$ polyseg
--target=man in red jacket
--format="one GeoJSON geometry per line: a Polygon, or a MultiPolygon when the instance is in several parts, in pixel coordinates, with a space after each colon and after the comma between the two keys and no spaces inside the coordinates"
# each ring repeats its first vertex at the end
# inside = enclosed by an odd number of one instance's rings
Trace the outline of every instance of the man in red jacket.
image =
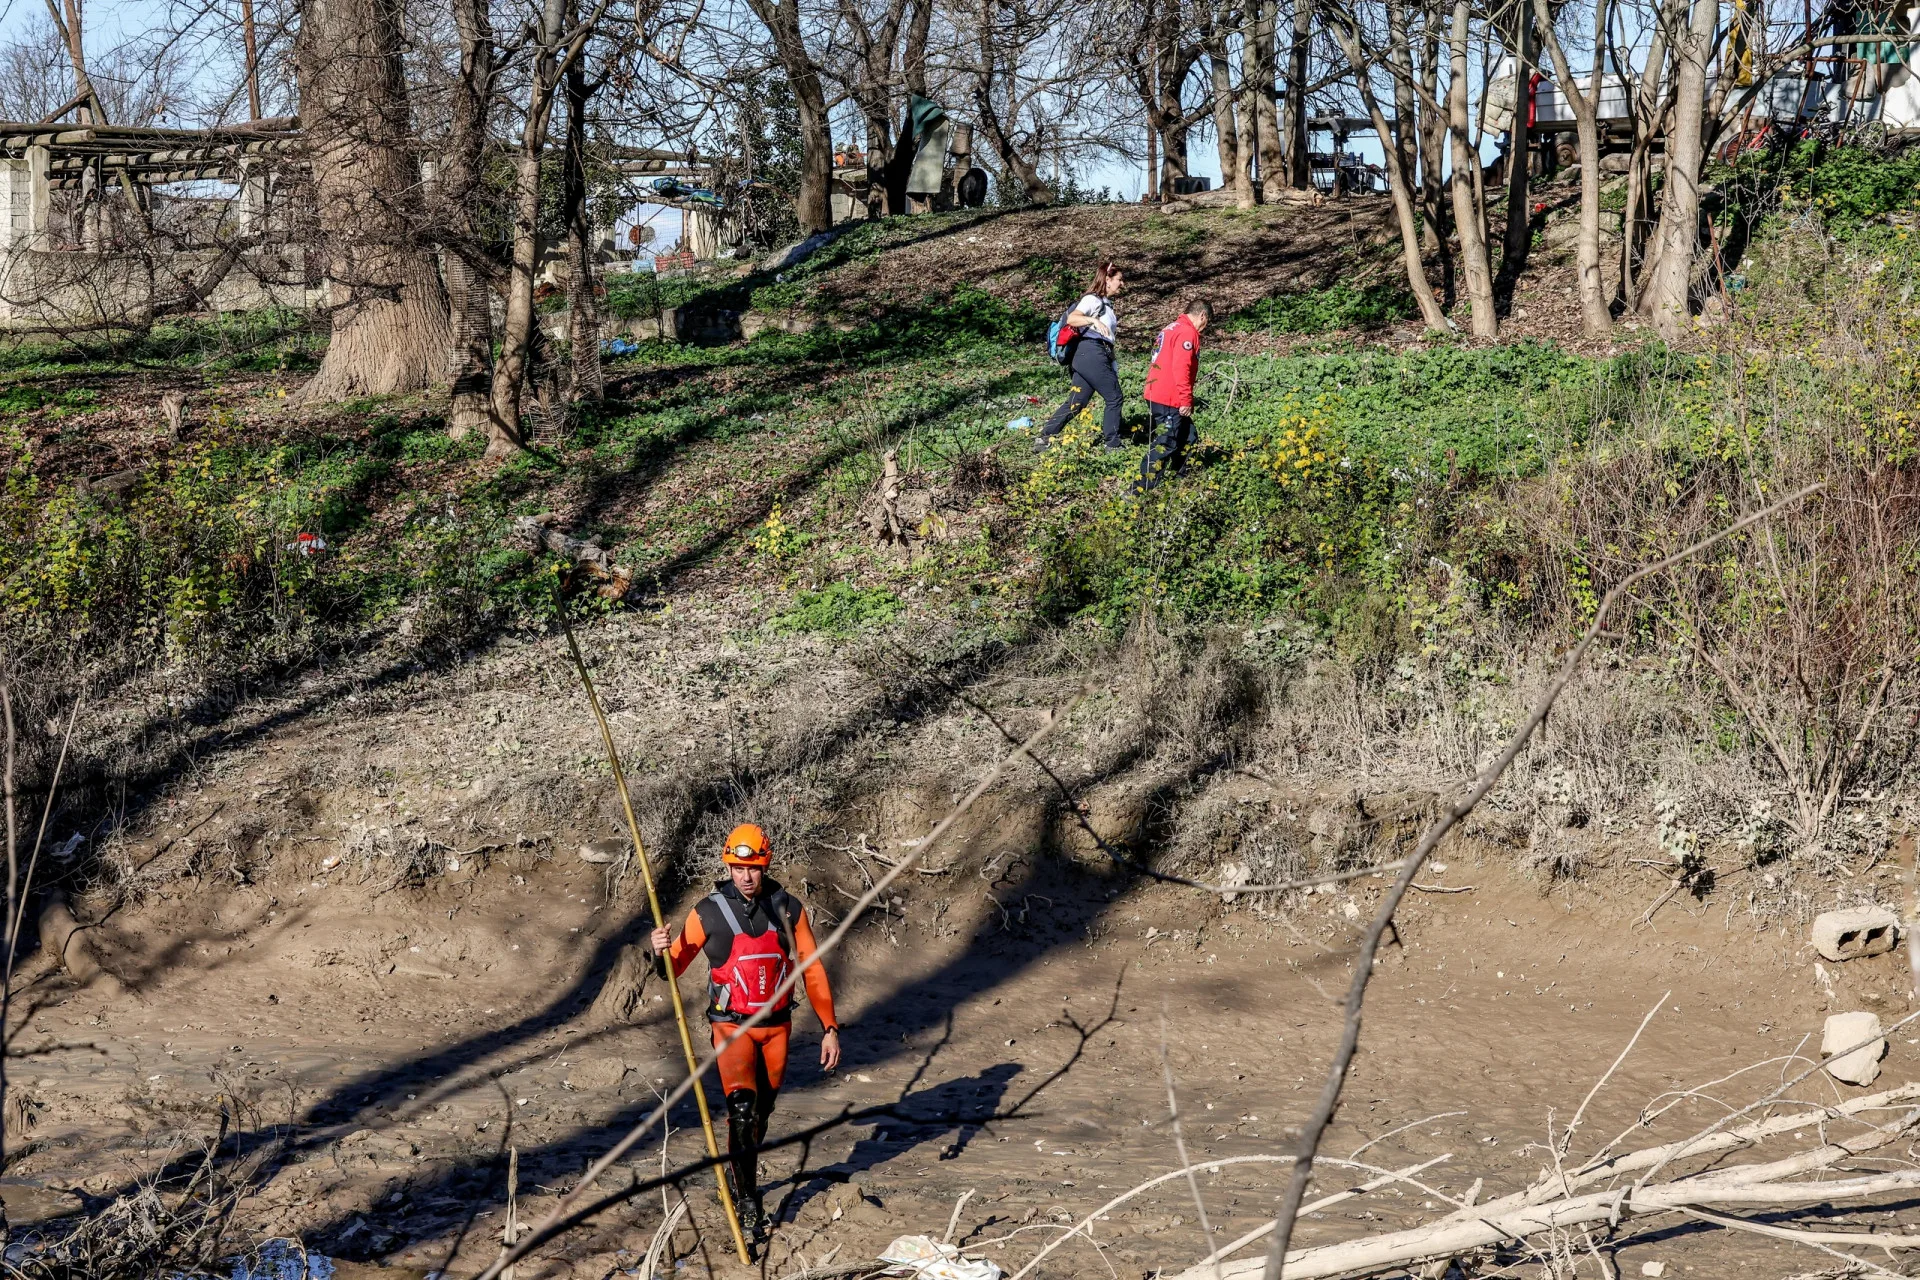
{"type": "Polygon", "coordinates": [[[1170,471],[1183,474],[1185,449],[1197,439],[1193,424],[1193,388],[1197,372],[1200,337],[1211,321],[1211,306],[1203,297],[1189,299],[1182,314],[1158,334],[1144,390],[1152,418],[1153,437],[1143,461],[1136,492],[1151,490],[1170,471]]]}

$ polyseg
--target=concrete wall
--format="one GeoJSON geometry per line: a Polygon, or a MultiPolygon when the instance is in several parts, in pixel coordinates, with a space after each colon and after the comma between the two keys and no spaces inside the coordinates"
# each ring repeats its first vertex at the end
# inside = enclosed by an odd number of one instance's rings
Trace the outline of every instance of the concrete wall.
{"type": "MultiPolygon", "coordinates": [[[[0,278],[0,328],[54,332],[123,325],[134,327],[146,324],[155,306],[170,303],[182,294],[185,282],[199,282],[219,256],[215,249],[165,255],[136,252],[57,251],[33,247],[32,240],[22,240],[6,255],[0,278]]],[[[248,256],[233,267],[211,291],[207,309],[219,312],[247,311],[273,307],[309,308],[322,304],[322,290],[303,285],[304,255],[299,247],[289,246],[248,256]]]]}

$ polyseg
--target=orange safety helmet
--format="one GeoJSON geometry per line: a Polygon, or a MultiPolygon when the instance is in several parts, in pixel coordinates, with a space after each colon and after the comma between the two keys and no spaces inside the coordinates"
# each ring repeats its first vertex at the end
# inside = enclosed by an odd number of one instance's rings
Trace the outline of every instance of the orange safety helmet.
{"type": "Polygon", "coordinates": [[[737,826],[727,837],[722,856],[725,864],[731,866],[755,867],[765,869],[770,865],[770,844],[764,831],[756,824],[747,823],[737,826]]]}

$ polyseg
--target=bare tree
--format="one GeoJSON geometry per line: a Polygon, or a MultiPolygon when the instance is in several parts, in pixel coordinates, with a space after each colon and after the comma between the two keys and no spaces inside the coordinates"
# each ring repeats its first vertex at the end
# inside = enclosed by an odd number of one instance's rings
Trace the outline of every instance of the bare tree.
{"type": "Polygon", "coordinates": [[[1234,90],[1230,37],[1238,19],[1237,13],[1223,5],[1202,11],[1203,22],[1202,35],[1207,64],[1210,94],[1209,102],[1223,189],[1237,191],[1243,207],[1251,206],[1253,193],[1242,169],[1240,130],[1235,118],[1235,109],[1239,96],[1234,90]]]}
{"type": "Polygon", "coordinates": [[[1287,186],[1303,192],[1310,188],[1310,162],[1308,142],[1308,80],[1315,0],[1293,0],[1292,27],[1282,128],[1285,141],[1287,186]]]}
{"type": "MultiPolygon", "coordinates": [[[[1668,112],[1667,98],[1673,83],[1669,71],[1671,36],[1686,16],[1686,0],[1658,0],[1652,17],[1650,41],[1633,101],[1626,204],[1623,213],[1621,258],[1619,263],[1621,293],[1629,308],[1636,309],[1642,292],[1645,241],[1653,226],[1651,168],[1652,146],[1668,112]]],[[[1626,82],[1629,68],[1618,59],[1619,42],[1608,40],[1616,74],[1626,82]]]]}
{"type": "Polygon", "coordinates": [[[1443,0],[1424,0],[1421,15],[1421,38],[1417,46],[1420,54],[1414,82],[1419,110],[1420,198],[1426,247],[1441,261],[1443,295],[1450,306],[1455,296],[1455,262],[1451,251],[1450,218],[1443,192],[1448,114],[1439,102],[1439,72],[1443,50],[1441,14],[1443,0]]]}
{"type": "Polygon", "coordinates": [[[1530,141],[1526,90],[1537,61],[1533,11],[1524,0],[1515,0],[1504,12],[1505,29],[1501,33],[1512,63],[1514,108],[1508,133],[1505,224],[1495,290],[1498,301],[1509,301],[1520,273],[1524,270],[1532,238],[1530,199],[1530,141]]]}
{"type": "Polygon", "coordinates": [[[500,353],[493,379],[488,457],[501,457],[525,448],[521,424],[522,398],[535,341],[534,280],[541,254],[541,165],[563,80],[610,6],[612,0],[599,0],[595,10],[582,20],[572,21],[567,0],[543,0],[535,28],[520,137],[514,160],[513,244],[506,280],[506,306],[500,334],[500,353]]]}
{"type": "Polygon", "coordinates": [[[1044,94],[1069,82],[1079,69],[1070,65],[1064,76],[1057,68],[1042,74],[1023,74],[1022,60],[1039,44],[1075,26],[1075,6],[1062,0],[978,0],[973,12],[973,103],[978,119],[1002,165],[1001,183],[1017,182],[1028,202],[1049,205],[1057,197],[1053,187],[1040,173],[1036,161],[1043,140],[1044,118],[1033,120],[1029,129],[1021,121],[1044,94]]]}
{"type": "Polygon", "coordinates": [[[767,30],[798,107],[802,149],[802,164],[796,207],[802,230],[810,235],[832,226],[831,193],[833,159],[829,110],[819,68],[808,48],[802,31],[800,0],[748,0],[749,6],[767,30]]]}
{"type": "Polygon", "coordinates": [[[568,338],[571,373],[571,398],[598,401],[604,397],[604,377],[600,356],[600,319],[597,295],[599,288],[595,244],[589,198],[587,117],[589,100],[598,85],[589,83],[583,57],[576,57],[564,75],[567,127],[563,159],[562,207],[567,237],[569,325],[568,338]]]}
{"type": "Polygon", "coordinates": [[[1204,30],[1190,24],[1181,0],[1139,0],[1111,10],[1099,54],[1138,100],[1147,133],[1149,164],[1146,187],[1150,198],[1171,196],[1174,181],[1188,175],[1188,137],[1194,124],[1210,115],[1214,107],[1209,99],[1190,109],[1185,102],[1185,87],[1204,50],[1204,30]]]}
{"type": "Polygon", "coordinates": [[[1455,0],[1447,36],[1449,59],[1446,104],[1451,167],[1448,182],[1471,310],[1471,330],[1475,337],[1496,338],[1499,328],[1494,302],[1493,281],[1489,260],[1484,207],[1478,180],[1480,165],[1469,105],[1468,47],[1470,38],[1470,0],[1455,0]]]}
{"type": "Polygon", "coordinates": [[[1269,200],[1276,199],[1286,177],[1286,158],[1275,92],[1277,67],[1276,54],[1278,0],[1249,0],[1253,12],[1248,37],[1247,70],[1249,92],[1253,98],[1259,177],[1262,194],[1269,200]]]}
{"type": "Polygon", "coordinates": [[[878,10],[868,13],[858,0],[839,0],[841,16],[849,36],[850,66],[842,78],[861,113],[866,129],[866,155],[872,213],[907,213],[907,187],[917,143],[910,110],[903,110],[897,138],[892,124],[897,108],[910,108],[911,97],[929,96],[927,61],[933,14],[933,0],[884,0],[878,10]],[[903,90],[908,101],[897,102],[903,90]]]}
{"type": "MultiPolygon", "coordinates": [[[[1356,16],[1333,7],[1329,11],[1331,29],[1354,74],[1354,81],[1383,145],[1384,164],[1402,243],[1402,256],[1409,287],[1428,327],[1437,330],[1450,327],[1435,297],[1425,270],[1420,234],[1417,227],[1405,154],[1389,126],[1371,82],[1372,60],[1363,43],[1356,16]]],[[[1405,30],[1404,0],[1388,0],[1390,30],[1405,30]]],[[[1396,76],[1396,86],[1406,83],[1403,76],[1396,76]]]]}
{"type": "Polygon", "coordinates": [[[86,123],[107,123],[107,118],[88,74],[83,43],[83,30],[78,0],[46,0],[46,7],[51,22],[67,52],[74,79],[73,103],[83,112],[82,120],[86,123]]]}
{"type": "Polygon", "coordinates": [[[1657,331],[1667,342],[1677,341],[1688,323],[1695,260],[1699,242],[1701,168],[1704,159],[1707,100],[1707,69],[1718,21],[1718,0],[1691,0],[1690,21],[1673,41],[1674,97],[1669,126],[1665,132],[1665,179],[1661,194],[1661,214],[1654,240],[1654,255],[1640,309],[1653,319],[1657,331]]]}
{"type": "Polygon", "coordinates": [[[442,159],[437,218],[446,245],[445,268],[452,324],[448,433],[457,439],[476,429],[492,438],[497,434],[492,404],[493,342],[489,281],[499,270],[482,241],[476,212],[482,198],[482,169],[489,140],[488,126],[497,70],[497,53],[487,0],[453,0],[451,9],[459,44],[459,69],[450,91],[447,145],[442,159]]]}
{"type": "Polygon", "coordinates": [[[1581,181],[1580,217],[1576,261],[1583,330],[1589,337],[1604,338],[1611,333],[1610,291],[1600,260],[1600,208],[1601,194],[1599,118],[1604,82],[1601,52],[1605,45],[1611,10],[1610,0],[1595,0],[1593,26],[1594,61],[1586,91],[1579,88],[1556,30],[1547,0],[1533,0],[1535,20],[1566,100],[1575,113],[1581,181]]]}
{"type": "Polygon", "coordinates": [[[402,55],[401,15],[395,0],[303,0],[296,52],[304,124],[327,266],[332,333],[321,367],[299,393],[308,402],[420,390],[444,377],[450,334],[446,301],[435,265],[418,235],[420,194],[402,55]]]}

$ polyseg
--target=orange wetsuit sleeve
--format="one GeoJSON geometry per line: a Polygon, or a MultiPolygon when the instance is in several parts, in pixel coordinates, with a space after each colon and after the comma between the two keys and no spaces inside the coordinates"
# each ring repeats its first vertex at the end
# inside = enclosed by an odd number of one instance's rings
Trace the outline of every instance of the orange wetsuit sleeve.
{"type": "Polygon", "coordinates": [[[684,973],[695,957],[699,954],[707,939],[704,927],[696,910],[690,912],[680,936],[673,942],[669,952],[673,975],[677,977],[684,973]]]}
{"type": "MultiPolygon", "coordinates": [[[[837,1028],[838,1024],[834,1009],[829,981],[823,964],[816,964],[804,971],[803,980],[810,1003],[824,1028],[837,1028]]],[[[797,915],[794,932],[799,962],[804,963],[816,953],[816,944],[807,913],[803,907],[797,915]]]]}

